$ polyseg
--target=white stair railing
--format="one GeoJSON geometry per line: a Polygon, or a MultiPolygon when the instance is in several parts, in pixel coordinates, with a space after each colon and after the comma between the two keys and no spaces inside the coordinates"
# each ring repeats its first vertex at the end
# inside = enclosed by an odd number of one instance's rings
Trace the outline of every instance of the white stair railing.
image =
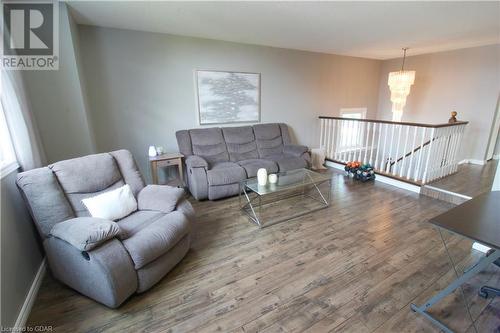
{"type": "Polygon", "coordinates": [[[423,184],[448,175],[457,171],[458,161],[458,155],[464,131],[468,122],[458,122],[433,125],[429,124],[346,118],[320,116],[320,146],[325,149],[327,159],[335,162],[344,163],[351,161],[358,161],[371,164],[376,172],[419,184],[423,184]]]}

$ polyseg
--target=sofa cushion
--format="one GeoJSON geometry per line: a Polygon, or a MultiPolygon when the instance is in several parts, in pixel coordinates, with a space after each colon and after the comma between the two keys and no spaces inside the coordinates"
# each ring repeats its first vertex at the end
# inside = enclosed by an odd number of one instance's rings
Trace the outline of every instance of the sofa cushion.
{"type": "Polygon", "coordinates": [[[137,211],[118,221],[117,222],[121,230],[119,238],[126,239],[132,236],[155,221],[166,214],[156,211],[137,211]]]}
{"type": "Polygon", "coordinates": [[[130,185],[133,195],[137,198],[137,194],[143,189],[145,185],[144,180],[130,151],[123,149],[119,150],[108,153],[113,156],[123,178],[124,182],[130,185]]]}
{"type": "Polygon", "coordinates": [[[228,197],[231,196],[237,195],[240,191],[240,185],[239,183],[235,183],[233,184],[221,185],[213,186],[209,186],[208,191],[208,196],[209,200],[215,200],[228,197]]]}
{"type": "Polygon", "coordinates": [[[189,250],[190,246],[190,236],[186,235],[173,247],[165,254],[159,257],[141,268],[137,272],[138,284],[137,293],[141,293],[147,290],[159,281],[171,270],[179,263],[189,250]]]}
{"type": "Polygon", "coordinates": [[[76,216],[79,217],[90,216],[89,212],[81,200],[102,194],[119,188],[126,184],[120,179],[119,181],[112,185],[100,191],[88,193],[77,193],[65,194],[76,216]]]}
{"type": "Polygon", "coordinates": [[[181,130],[176,132],[176,137],[180,153],[187,157],[193,154],[192,147],[191,136],[190,138],[189,130],[181,130]]]}
{"type": "Polygon", "coordinates": [[[163,213],[169,213],[175,209],[180,199],[184,197],[185,193],[184,189],[165,185],[149,185],[139,192],[138,199],[138,210],[148,210],[159,211],[163,213]]]}
{"type": "Polygon", "coordinates": [[[200,156],[194,155],[192,155],[185,158],[185,163],[188,169],[197,168],[208,168],[208,163],[205,159],[200,156]]]}
{"type": "Polygon", "coordinates": [[[113,156],[108,153],[102,153],[61,161],[53,164],[49,166],[56,176],[64,192],[68,194],[75,193],[91,193],[101,191],[123,179],[113,156]]]}
{"type": "Polygon", "coordinates": [[[35,222],[38,230],[43,239],[47,237],[53,226],[57,223],[75,217],[74,211],[71,206],[52,171],[49,168],[45,167],[22,172],[17,175],[16,183],[22,194],[24,199],[35,222]]]}
{"type": "Polygon", "coordinates": [[[274,173],[278,172],[278,165],[274,162],[270,160],[258,159],[247,159],[249,160],[245,160],[238,162],[239,165],[245,169],[248,178],[256,177],[258,169],[262,168],[266,169],[268,174],[270,173],[274,173]]]}
{"type": "Polygon", "coordinates": [[[242,180],[246,179],[246,173],[244,169],[236,163],[232,162],[221,162],[213,165],[211,169],[207,171],[207,178],[209,186],[218,185],[224,185],[236,183],[240,182],[242,180]]]}
{"type": "Polygon", "coordinates": [[[128,184],[113,190],[98,195],[83,199],[82,201],[92,217],[93,217],[111,220],[118,220],[136,211],[138,206],[137,201],[132,193],[130,186],[128,184]]]}
{"type": "Polygon", "coordinates": [[[261,158],[267,158],[268,156],[282,154],[283,152],[283,141],[279,124],[259,124],[253,126],[257,145],[259,156],[261,158]]]}
{"type": "Polygon", "coordinates": [[[279,124],[279,125],[284,146],[285,145],[293,143],[291,141],[291,140],[288,127],[286,124],[282,123],[279,124]]]}
{"type": "Polygon", "coordinates": [[[180,241],[183,237],[189,233],[190,229],[190,222],[182,213],[174,211],[174,212],[164,215],[122,242],[133,260],[135,269],[139,269],[162,255],[168,251],[180,241]]]}
{"type": "Polygon", "coordinates": [[[222,128],[223,133],[229,155],[230,161],[238,161],[250,159],[254,159],[258,158],[257,146],[255,141],[255,137],[251,126],[244,126],[240,127],[230,127],[222,128]]]}
{"type": "Polygon", "coordinates": [[[201,128],[189,130],[190,136],[191,138],[193,154],[203,157],[208,163],[213,164],[225,161],[229,161],[229,157],[224,139],[220,128],[201,128]]]}
{"type": "Polygon", "coordinates": [[[279,170],[280,172],[303,168],[307,168],[307,162],[301,157],[297,157],[292,155],[286,154],[279,154],[277,155],[273,155],[266,157],[268,159],[273,161],[278,164],[279,170]]]}
{"type": "Polygon", "coordinates": [[[82,199],[101,194],[107,191],[112,190],[125,185],[119,168],[113,156],[108,153],[101,153],[57,162],[49,166],[56,177],[68,200],[76,216],[89,216],[88,212],[81,202],[82,199]]]}

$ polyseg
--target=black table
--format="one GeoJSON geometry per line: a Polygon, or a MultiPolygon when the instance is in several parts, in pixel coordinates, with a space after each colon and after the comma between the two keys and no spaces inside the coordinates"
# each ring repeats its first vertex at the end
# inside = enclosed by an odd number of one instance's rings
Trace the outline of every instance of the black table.
{"type": "Polygon", "coordinates": [[[428,313],[427,309],[441,300],[453,292],[472,277],[500,258],[500,191],[493,191],[478,196],[428,221],[433,225],[437,226],[447,253],[457,275],[457,279],[447,287],[431,298],[421,306],[411,304],[411,309],[425,317],[445,332],[452,333],[451,329],[428,313]],[[492,249],[474,265],[465,271],[465,273],[459,277],[441,232],[441,228],[486,245],[492,249]]]}

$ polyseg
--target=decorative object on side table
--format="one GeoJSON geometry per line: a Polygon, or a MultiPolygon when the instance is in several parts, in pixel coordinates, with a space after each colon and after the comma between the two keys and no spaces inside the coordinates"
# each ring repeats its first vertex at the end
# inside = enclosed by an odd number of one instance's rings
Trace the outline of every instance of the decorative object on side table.
{"type": "Polygon", "coordinates": [[[345,167],[344,169],[350,177],[351,177],[357,180],[364,182],[375,179],[375,173],[372,166],[369,164],[362,164],[362,163],[358,161],[354,161],[352,162],[348,162],[345,167]]]}
{"type": "Polygon", "coordinates": [[[158,155],[162,155],[164,152],[164,148],[161,146],[157,146],[156,149],[156,153],[157,157],[158,155]]]}
{"type": "Polygon", "coordinates": [[[148,151],[148,155],[149,157],[153,157],[157,156],[157,151],[155,146],[151,145],[150,147],[149,145],[148,151]]]}
{"type": "Polygon", "coordinates": [[[268,176],[268,180],[270,184],[276,184],[278,180],[278,176],[275,174],[271,174],[268,176]]]}
{"type": "Polygon", "coordinates": [[[172,166],[177,166],[179,175],[179,182],[178,186],[184,187],[184,179],[182,161],[183,155],[179,153],[166,153],[164,154],[150,157],[149,159],[151,170],[152,180],[153,184],[158,184],[158,168],[172,166]]]}

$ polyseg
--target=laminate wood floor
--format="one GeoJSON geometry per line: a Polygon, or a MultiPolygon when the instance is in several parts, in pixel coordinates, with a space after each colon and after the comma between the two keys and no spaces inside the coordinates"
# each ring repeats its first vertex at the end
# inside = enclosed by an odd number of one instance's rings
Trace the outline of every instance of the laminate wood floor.
{"type": "Polygon", "coordinates": [[[496,169],[498,164],[498,160],[490,160],[485,165],[463,164],[459,165],[457,173],[438,180],[429,184],[434,187],[453,192],[473,197],[491,190],[495,175],[496,169]]]}
{"type": "MultiPolygon", "coordinates": [[[[158,284],[146,293],[133,296],[117,310],[109,309],[86,298],[59,283],[47,273],[29,319],[28,325],[51,325],[55,332],[352,332],[437,332],[436,328],[408,309],[411,302],[420,304],[453,279],[454,275],[437,231],[425,221],[451,208],[451,204],[378,183],[360,183],[345,177],[332,171],[332,207],[260,230],[238,211],[238,197],[214,202],[194,202],[197,218],[191,250],[183,261],[158,284]]],[[[499,270],[492,267],[479,275],[464,288],[481,332],[493,332],[500,324],[500,301],[482,299],[476,296],[478,285],[500,283],[499,270]]],[[[459,332],[473,332],[458,291],[434,308],[433,313],[459,332]]],[[[475,258],[469,241],[450,235],[447,240],[455,260],[464,266],[475,258]]]]}

